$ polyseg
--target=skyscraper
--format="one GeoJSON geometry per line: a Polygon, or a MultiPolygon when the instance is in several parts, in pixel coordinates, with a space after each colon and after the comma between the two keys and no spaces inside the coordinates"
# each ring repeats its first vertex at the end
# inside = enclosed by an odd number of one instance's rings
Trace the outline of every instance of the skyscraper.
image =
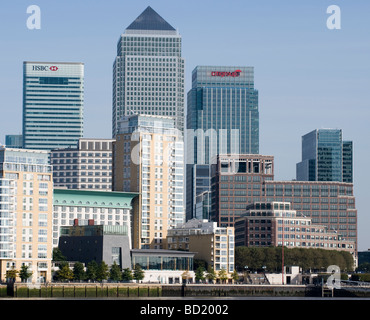
{"type": "Polygon", "coordinates": [[[59,148],[64,148],[76,145],[78,141],[83,135],[83,115],[84,93],[84,67],[83,63],[50,62],[24,62],[23,71],[24,80],[23,85],[23,147],[29,149],[34,149],[49,150],[59,148]]]}
{"type": "Polygon", "coordinates": [[[210,180],[205,166],[209,165],[217,154],[259,154],[259,126],[258,91],[254,89],[254,67],[228,66],[198,66],[192,72],[192,89],[188,92],[187,127],[186,187],[187,219],[194,218],[195,200],[199,193],[204,192],[205,182],[210,180]],[[199,178],[203,171],[203,180],[199,178]],[[198,180],[203,185],[197,185],[198,180]]]}
{"type": "Polygon", "coordinates": [[[175,126],[175,119],[169,117],[146,115],[134,115],[123,118],[119,125],[119,130],[113,145],[113,191],[136,192],[140,194],[135,202],[132,221],[133,229],[133,248],[142,249],[166,249],[166,242],[167,230],[185,221],[184,210],[184,146],[182,134],[175,126]]]}
{"type": "Polygon", "coordinates": [[[181,55],[181,37],[176,30],[150,7],[147,7],[137,19],[131,23],[120,37],[117,46],[117,54],[113,66],[113,96],[112,119],[112,138],[117,134],[118,124],[122,117],[134,114],[146,114],[175,117],[176,121],[176,127],[183,132],[184,126],[184,61],[181,55]]]}
{"type": "Polygon", "coordinates": [[[307,134],[302,137],[302,161],[297,164],[297,180],[302,181],[336,181],[353,183],[353,148],[352,141],[342,141],[342,130],[338,129],[316,129],[307,134]]]}

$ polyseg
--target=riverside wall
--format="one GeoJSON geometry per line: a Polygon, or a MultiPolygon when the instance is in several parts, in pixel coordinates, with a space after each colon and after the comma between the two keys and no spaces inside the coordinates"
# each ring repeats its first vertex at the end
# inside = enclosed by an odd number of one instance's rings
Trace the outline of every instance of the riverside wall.
{"type": "MultiPolygon", "coordinates": [[[[158,297],[211,297],[209,298],[224,297],[322,297],[322,286],[304,285],[248,285],[228,284],[224,285],[220,284],[189,284],[185,285],[177,284],[172,285],[143,283],[51,283],[38,285],[21,283],[14,283],[10,285],[0,285],[0,298],[8,297],[23,298],[145,298],[149,297],[153,298],[158,297]]],[[[370,298],[370,288],[345,288],[332,290],[332,297],[353,297],[370,298]]]]}

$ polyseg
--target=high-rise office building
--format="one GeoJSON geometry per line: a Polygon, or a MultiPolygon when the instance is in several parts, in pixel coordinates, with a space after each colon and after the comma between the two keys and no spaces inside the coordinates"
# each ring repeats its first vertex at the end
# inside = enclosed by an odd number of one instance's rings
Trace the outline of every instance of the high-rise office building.
{"type": "Polygon", "coordinates": [[[23,66],[23,147],[29,149],[49,150],[59,148],[63,148],[74,146],[83,135],[83,116],[84,94],[84,63],[52,62],[30,62],[26,61],[23,66]]]}
{"type": "Polygon", "coordinates": [[[302,161],[297,164],[297,173],[296,178],[300,181],[340,181],[352,183],[353,181],[353,148],[352,141],[342,141],[342,130],[338,129],[316,129],[307,134],[302,137],[302,161]]]}
{"type": "Polygon", "coordinates": [[[78,142],[77,146],[70,148],[51,150],[51,163],[53,166],[53,179],[55,187],[65,187],[69,189],[109,190],[112,190],[112,139],[98,139],[80,138],[78,142]]]}
{"type": "Polygon", "coordinates": [[[147,7],[126,29],[119,39],[117,47],[117,54],[113,66],[113,96],[112,119],[112,138],[117,134],[118,124],[122,117],[134,114],[146,114],[175,117],[176,127],[183,132],[184,126],[184,60],[181,56],[181,37],[177,31],[157,13],[151,7],[147,7]]]}
{"type": "Polygon", "coordinates": [[[1,280],[5,281],[7,271],[14,269],[19,271],[22,265],[26,265],[33,276],[28,281],[36,282],[51,281],[52,243],[52,220],[53,196],[52,167],[48,164],[49,158],[48,152],[43,150],[35,150],[4,148],[0,148],[0,265],[1,280]]]}
{"type": "Polygon", "coordinates": [[[206,173],[205,165],[209,165],[217,154],[259,154],[259,126],[258,91],[254,89],[254,68],[237,66],[197,66],[192,73],[192,89],[188,92],[187,123],[186,191],[187,219],[194,218],[195,205],[197,196],[204,191],[204,186],[207,176],[201,181],[198,173],[206,173]],[[197,165],[202,165],[200,171],[197,165]],[[197,181],[203,184],[197,186],[197,181]]]}
{"type": "Polygon", "coordinates": [[[185,221],[184,210],[184,146],[182,134],[176,127],[175,119],[169,117],[146,115],[132,115],[124,118],[119,124],[119,132],[113,145],[113,191],[135,192],[139,193],[139,197],[134,201],[134,215],[132,219],[133,231],[133,248],[140,249],[161,249],[166,248],[166,240],[167,230],[185,221]]]}

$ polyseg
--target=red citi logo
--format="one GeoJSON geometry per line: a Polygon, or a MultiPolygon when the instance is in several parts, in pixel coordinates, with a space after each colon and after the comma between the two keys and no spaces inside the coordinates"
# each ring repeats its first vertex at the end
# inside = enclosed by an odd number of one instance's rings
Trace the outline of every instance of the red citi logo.
{"type": "Polygon", "coordinates": [[[51,66],[49,69],[52,71],[57,71],[58,69],[58,67],[56,66],[51,66]]]}
{"type": "Polygon", "coordinates": [[[211,76],[226,77],[239,77],[241,72],[242,72],[242,71],[238,69],[239,70],[232,71],[234,72],[215,71],[211,72],[211,76]]]}

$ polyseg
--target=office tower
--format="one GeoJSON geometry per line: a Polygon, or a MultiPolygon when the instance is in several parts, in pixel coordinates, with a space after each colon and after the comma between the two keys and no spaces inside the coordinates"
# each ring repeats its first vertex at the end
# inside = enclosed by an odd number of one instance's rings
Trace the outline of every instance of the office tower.
{"type": "Polygon", "coordinates": [[[119,192],[105,191],[85,190],[59,189],[55,188],[53,195],[53,233],[52,237],[53,241],[53,247],[57,247],[60,235],[60,230],[62,226],[73,226],[76,218],[78,221],[78,225],[88,225],[90,221],[95,221],[92,223],[96,225],[113,226],[124,226],[131,243],[131,218],[133,207],[132,200],[139,195],[137,193],[119,192]]]}
{"type": "Polygon", "coordinates": [[[345,239],[336,232],[328,229],[325,225],[313,224],[310,218],[297,214],[296,210],[293,210],[290,202],[274,202],[257,202],[247,206],[245,215],[235,220],[235,246],[242,246],[263,247],[278,246],[284,246],[290,248],[317,248],[350,252],[356,260],[355,241],[345,239]]]}
{"type": "Polygon", "coordinates": [[[192,73],[192,89],[188,92],[186,164],[186,185],[187,219],[194,217],[195,205],[199,187],[195,184],[197,171],[194,165],[209,165],[217,154],[259,154],[259,126],[258,91],[254,89],[254,68],[237,66],[197,66],[192,73]]]}
{"type": "Polygon", "coordinates": [[[51,281],[52,240],[52,204],[53,195],[52,170],[48,162],[49,155],[47,151],[20,149],[0,148],[0,234],[0,268],[1,280],[5,282],[6,272],[14,268],[19,271],[22,265],[26,265],[32,274],[31,282],[51,281]]]}
{"type": "Polygon", "coordinates": [[[84,94],[84,63],[52,62],[24,62],[23,69],[23,147],[29,149],[34,149],[49,150],[59,148],[66,148],[71,146],[75,146],[78,141],[83,135],[83,116],[84,94]]]}
{"type": "Polygon", "coordinates": [[[274,180],[274,157],[254,154],[238,155],[222,155],[217,156],[216,163],[211,166],[212,186],[211,190],[212,194],[211,215],[211,220],[217,222],[220,227],[233,226],[234,220],[245,213],[246,204],[257,202],[262,200],[264,195],[264,182],[270,180],[274,180]]]}
{"type": "Polygon", "coordinates": [[[69,148],[51,150],[51,163],[53,166],[53,179],[55,187],[65,187],[69,189],[109,190],[112,190],[112,139],[97,139],[79,138],[76,146],[69,148]]]}
{"type": "Polygon", "coordinates": [[[302,137],[302,161],[297,164],[297,180],[302,181],[340,181],[352,183],[353,181],[353,158],[352,141],[342,141],[342,130],[338,129],[316,129],[307,134],[302,137]]]}
{"type": "MultiPolygon", "coordinates": [[[[331,231],[335,231],[345,239],[355,241],[357,251],[357,210],[355,206],[355,200],[352,183],[333,181],[273,181],[273,171],[269,174],[261,169],[265,170],[272,165],[268,156],[248,155],[255,164],[250,167],[255,167],[260,173],[246,170],[239,164],[240,160],[232,155],[220,155],[216,164],[212,166],[212,207],[211,214],[212,220],[218,222],[220,226],[234,226],[235,219],[244,214],[247,205],[257,202],[265,201],[290,202],[294,211],[299,215],[311,218],[312,223],[326,226],[331,231]],[[260,157],[265,157],[264,164],[260,157]],[[240,172],[242,168],[244,173],[240,172]]],[[[240,159],[244,161],[245,155],[239,155],[240,159]]]]}
{"type": "Polygon", "coordinates": [[[233,272],[235,267],[235,259],[234,250],[235,246],[234,235],[234,227],[218,227],[216,222],[210,222],[206,220],[193,219],[179,225],[175,228],[168,231],[167,240],[168,238],[168,248],[172,250],[184,250],[192,252],[195,252],[195,259],[200,259],[206,261],[208,265],[212,267],[215,271],[219,271],[223,269],[229,274],[233,272]]]}
{"type": "Polygon", "coordinates": [[[181,55],[181,37],[177,31],[151,8],[147,7],[126,29],[119,39],[117,47],[117,54],[113,66],[113,96],[112,119],[112,138],[117,134],[118,124],[122,117],[134,114],[148,114],[175,117],[176,127],[183,132],[184,126],[184,61],[181,55]]]}
{"type": "Polygon", "coordinates": [[[165,241],[168,229],[173,228],[178,224],[184,222],[184,189],[183,185],[184,175],[184,146],[181,132],[177,129],[175,119],[169,117],[146,115],[132,115],[124,118],[119,124],[119,132],[113,145],[113,191],[139,192],[138,201],[134,201],[133,234],[133,248],[141,249],[162,249],[166,247],[165,241]]]}
{"type": "Polygon", "coordinates": [[[8,148],[22,148],[23,146],[23,139],[22,135],[6,135],[5,138],[5,146],[8,148]]]}

